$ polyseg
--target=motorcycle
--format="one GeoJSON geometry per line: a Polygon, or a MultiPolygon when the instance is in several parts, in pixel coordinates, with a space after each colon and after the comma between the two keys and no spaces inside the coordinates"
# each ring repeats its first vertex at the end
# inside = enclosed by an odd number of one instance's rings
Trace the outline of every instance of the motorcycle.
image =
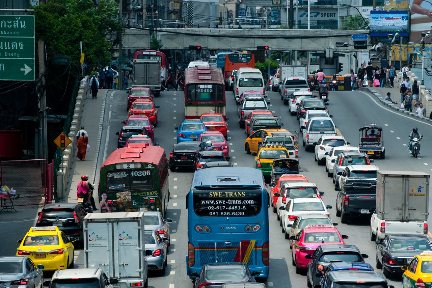
{"type": "Polygon", "coordinates": [[[415,156],[413,157],[417,158],[420,150],[420,145],[421,137],[420,139],[418,138],[413,138],[412,140],[413,144],[412,142],[412,148],[411,152],[412,156],[415,156]]]}
{"type": "Polygon", "coordinates": [[[328,102],[328,92],[319,92],[319,98],[323,100],[325,101],[323,102],[328,102]]]}
{"type": "MultiPolygon", "coordinates": [[[[82,193],[81,192],[78,196],[78,203],[81,204],[88,214],[93,212],[92,204],[87,201],[86,202],[87,195],[82,193]]],[[[90,183],[88,183],[91,191],[93,195],[94,185],[95,184],[90,183]]]]}
{"type": "Polygon", "coordinates": [[[333,79],[330,85],[329,84],[331,91],[336,91],[338,86],[338,81],[335,79],[333,79]]]}

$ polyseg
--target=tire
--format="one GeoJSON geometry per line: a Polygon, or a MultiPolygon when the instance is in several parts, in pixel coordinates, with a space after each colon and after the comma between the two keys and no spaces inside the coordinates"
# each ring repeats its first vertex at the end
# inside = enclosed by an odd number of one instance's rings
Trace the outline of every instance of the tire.
{"type": "Polygon", "coordinates": [[[416,159],[418,156],[418,149],[417,148],[413,148],[413,154],[416,159]]]}
{"type": "Polygon", "coordinates": [[[392,275],[391,274],[388,270],[384,268],[384,265],[382,268],[382,272],[386,278],[391,278],[392,275]]]}
{"type": "Polygon", "coordinates": [[[277,213],[277,208],[275,207],[273,207],[273,213],[277,213]]]}
{"type": "Polygon", "coordinates": [[[332,180],[333,184],[335,184],[336,182],[334,178],[334,176],[332,180]]]}
{"type": "Polygon", "coordinates": [[[170,170],[171,172],[175,172],[176,168],[175,166],[170,166],[170,170]]]}
{"type": "Polygon", "coordinates": [[[327,174],[328,175],[326,176],[331,177],[333,176],[333,172],[332,174],[328,169],[327,174]]]}
{"type": "Polygon", "coordinates": [[[307,273],[306,277],[307,285],[308,288],[312,288],[313,286],[309,281],[309,277],[307,273]]]}
{"type": "Polygon", "coordinates": [[[371,229],[370,232],[370,240],[372,241],[376,241],[376,236],[372,231],[371,229]]]}
{"type": "Polygon", "coordinates": [[[153,126],[156,127],[157,127],[157,121],[156,121],[153,126]]]}
{"type": "Polygon", "coordinates": [[[295,253],[293,248],[291,253],[292,257],[292,265],[295,266],[296,266],[296,262],[295,262],[293,253],[295,253]]]}
{"type": "Polygon", "coordinates": [[[285,232],[283,228],[282,226],[281,231],[282,233],[286,233],[285,232]]]}
{"type": "Polygon", "coordinates": [[[248,142],[246,145],[246,152],[247,154],[251,154],[250,148],[248,142]]]}
{"type": "Polygon", "coordinates": [[[285,234],[285,239],[289,239],[289,235],[286,231],[285,234]]]}
{"type": "Polygon", "coordinates": [[[298,266],[297,262],[296,264],[296,269],[295,270],[296,274],[301,274],[302,273],[302,269],[299,267],[298,266]]]}
{"type": "Polygon", "coordinates": [[[318,162],[316,155],[314,155],[314,161],[317,162],[318,162]]]}
{"type": "Polygon", "coordinates": [[[154,94],[156,98],[157,97],[160,97],[160,90],[156,90],[154,94]]]}
{"type": "Polygon", "coordinates": [[[337,200],[336,202],[336,216],[339,217],[341,216],[341,210],[339,210],[337,204],[337,200]]]}
{"type": "Polygon", "coordinates": [[[306,145],[304,140],[303,143],[303,147],[307,146],[306,145]]]}
{"type": "Polygon", "coordinates": [[[385,159],[385,150],[381,153],[380,157],[381,159],[385,159]]]}
{"type": "Polygon", "coordinates": [[[349,219],[349,217],[348,213],[343,213],[345,212],[341,211],[341,223],[347,224],[349,219]]]}
{"type": "Polygon", "coordinates": [[[328,172],[330,171],[328,169],[326,164],[325,171],[328,172]]]}
{"type": "Polygon", "coordinates": [[[245,128],[245,122],[244,121],[241,121],[239,122],[240,128],[245,128]]]}
{"type": "Polygon", "coordinates": [[[378,269],[382,269],[382,264],[383,263],[379,262],[377,255],[376,257],[376,268],[378,269]]]}
{"type": "Polygon", "coordinates": [[[148,276],[144,284],[144,288],[148,288],[148,276]]]}
{"type": "MultiPolygon", "coordinates": [[[[281,215],[277,214],[277,220],[282,220],[280,218],[280,216],[281,215]]],[[[276,208],[276,213],[277,213],[277,209],[276,208]]],[[[280,221],[280,222],[281,222],[282,221],[280,221]]]]}
{"type": "Polygon", "coordinates": [[[164,276],[166,271],[167,262],[166,260],[163,264],[163,268],[161,269],[159,274],[162,276],[164,276]]]}

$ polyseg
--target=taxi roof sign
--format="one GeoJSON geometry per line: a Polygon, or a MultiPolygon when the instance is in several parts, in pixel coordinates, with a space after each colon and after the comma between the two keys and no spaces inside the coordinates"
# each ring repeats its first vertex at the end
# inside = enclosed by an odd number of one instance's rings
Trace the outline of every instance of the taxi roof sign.
{"type": "Polygon", "coordinates": [[[334,226],[330,224],[310,224],[312,225],[308,225],[304,228],[333,228],[334,226]]]}
{"type": "Polygon", "coordinates": [[[59,231],[59,228],[56,226],[46,226],[42,227],[31,227],[30,231],[34,232],[37,231],[59,231]]]}
{"type": "Polygon", "coordinates": [[[419,255],[424,256],[432,256],[432,251],[424,251],[419,255]]]}

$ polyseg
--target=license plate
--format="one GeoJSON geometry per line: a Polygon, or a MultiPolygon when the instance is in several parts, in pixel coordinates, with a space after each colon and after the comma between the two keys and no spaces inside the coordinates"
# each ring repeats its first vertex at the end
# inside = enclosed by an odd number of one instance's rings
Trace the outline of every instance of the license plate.
{"type": "Polygon", "coordinates": [[[360,213],[361,211],[361,214],[369,214],[370,213],[369,209],[361,209],[360,213]]]}
{"type": "Polygon", "coordinates": [[[55,226],[63,226],[63,221],[54,221],[53,224],[55,226]]]}
{"type": "Polygon", "coordinates": [[[210,130],[214,130],[216,128],[214,126],[210,126],[209,128],[210,130]]]}
{"type": "Polygon", "coordinates": [[[194,138],[193,139],[197,138],[197,135],[190,135],[190,138],[194,138]]]}
{"type": "Polygon", "coordinates": [[[181,156],[181,160],[187,160],[187,156],[181,156]]]}
{"type": "Polygon", "coordinates": [[[46,254],[44,253],[34,253],[34,257],[37,258],[46,258],[46,254]]]}
{"type": "Polygon", "coordinates": [[[84,198],[83,200],[83,198],[78,198],[78,203],[83,203],[84,198]]]}
{"type": "Polygon", "coordinates": [[[372,151],[368,151],[367,154],[372,155],[375,153],[372,151]]]}

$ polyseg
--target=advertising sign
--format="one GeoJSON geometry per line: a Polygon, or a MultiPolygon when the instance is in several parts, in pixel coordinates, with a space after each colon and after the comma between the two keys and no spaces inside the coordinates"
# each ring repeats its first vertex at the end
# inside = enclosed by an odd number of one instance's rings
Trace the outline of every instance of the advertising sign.
{"type": "Polygon", "coordinates": [[[408,37],[408,11],[392,11],[370,11],[370,36],[376,36],[387,37],[388,34],[393,34],[398,32],[400,36],[404,37],[408,37]]]}

